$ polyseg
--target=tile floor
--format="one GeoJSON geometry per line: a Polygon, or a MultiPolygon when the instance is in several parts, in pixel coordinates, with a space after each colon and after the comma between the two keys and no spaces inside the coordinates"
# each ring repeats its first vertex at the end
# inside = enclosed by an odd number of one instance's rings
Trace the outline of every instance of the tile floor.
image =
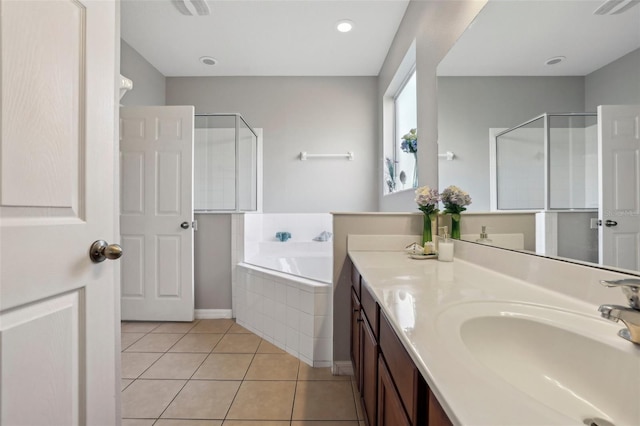
{"type": "Polygon", "coordinates": [[[328,368],[313,368],[238,325],[232,319],[210,319],[184,323],[122,322],[122,426],[167,426],[172,425],[203,426],[363,426],[358,393],[351,376],[332,376],[328,368]]]}

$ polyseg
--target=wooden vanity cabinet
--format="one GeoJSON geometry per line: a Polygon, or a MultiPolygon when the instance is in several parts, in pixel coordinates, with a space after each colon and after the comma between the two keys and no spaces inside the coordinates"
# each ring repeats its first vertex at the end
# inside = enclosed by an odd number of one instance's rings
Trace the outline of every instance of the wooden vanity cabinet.
{"type": "Polygon", "coordinates": [[[378,405],[377,409],[378,423],[380,425],[411,426],[411,423],[406,413],[399,395],[396,389],[383,357],[380,354],[378,365],[378,405]]]}
{"type": "Polygon", "coordinates": [[[360,303],[361,307],[360,328],[360,392],[365,419],[369,426],[373,426],[377,425],[377,397],[378,375],[378,355],[379,351],[378,338],[378,329],[379,307],[362,279],[361,280],[361,296],[360,303]]]}
{"type": "Polygon", "coordinates": [[[352,287],[351,294],[351,330],[350,337],[351,335],[350,350],[351,360],[353,364],[354,376],[360,392],[361,389],[361,380],[360,367],[361,347],[360,343],[361,335],[361,305],[358,296],[352,287]]]}
{"type": "Polygon", "coordinates": [[[425,381],[386,317],[377,304],[366,283],[354,266],[352,270],[351,312],[351,355],[356,381],[360,395],[366,426],[451,426],[451,423],[435,397],[428,388],[425,381]]]}

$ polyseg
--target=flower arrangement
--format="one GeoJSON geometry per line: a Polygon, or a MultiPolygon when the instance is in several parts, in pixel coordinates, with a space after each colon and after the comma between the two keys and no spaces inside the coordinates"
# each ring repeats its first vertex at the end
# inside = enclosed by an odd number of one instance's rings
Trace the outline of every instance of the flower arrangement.
{"type": "Polygon", "coordinates": [[[400,147],[403,152],[408,153],[413,153],[413,154],[417,153],[417,129],[414,128],[409,131],[409,133],[405,134],[402,138],[401,146],[400,147]]]}
{"type": "Polygon", "coordinates": [[[438,204],[440,199],[440,195],[437,189],[432,189],[427,186],[419,187],[415,192],[415,201],[418,205],[418,209],[424,213],[423,228],[423,237],[422,244],[432,241],[432,222],[436,220],[439,209],[438,208],[438,204]]]}
{"type": "Polygon", "coordinates": [[[386,177],[386,182],[389,194],[390,193],[394,192],[396,188],[396,179],[395,166],[397,162],[388,157],[385,158],[386,172],[387,176],[386,177]]]}
{"type": "Polygon", "coordinates": [[[471,198],[468,193],[453,185],[446,188],[443,191],[441,195],[441,200],[445,208],[444,213],[451,214],[451,237],[455,239],[460,239],[461,235],[460,225],[461,213],[466,210],[466,206],[471,205],[471,198]]]}
{"type": "Polygon", "coordinates": [[[441,200],[445,208],[444,213],[447,213],[458,216],[457,220],[459,220],[460,213],[466,210],[466,206],[470,205],[472,201],[468,193],[457,187],[458,186],[451,185],[443,190],[441,196],[441,200]]]}
{"type": "Polygon", "coordinates": [[[439,211],[438,206],[440,199],[440,195],[437,189],[432,189],[428,186],[422,186],[424,187],[417,188],[415,192],[415,201],[418,205],[418,209],[420,210],[432,220],[436,218],[439,211]]]}

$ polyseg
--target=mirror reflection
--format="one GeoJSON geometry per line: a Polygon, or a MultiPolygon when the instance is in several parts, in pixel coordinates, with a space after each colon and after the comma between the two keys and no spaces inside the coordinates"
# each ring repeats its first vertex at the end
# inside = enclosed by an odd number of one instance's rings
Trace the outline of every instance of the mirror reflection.
{"type": "Polygon", "coordinates": [[[473,212],[505,212],[533,215],[535,225],[519,230],[515,229],[508,214],[490,222],[486,233],[495,246],[503,238],[517,237],[536,242],[519,247],[539,253],[640,271],[640,193],[638,164],[628,159],[640,157],[640,141],[632,136],[624,149],[598,134],[610,119],[622,123],[616,114],[636,115],[640,104],[640,7],[632,2],[608,2],[603,7],[603,1],[490,1],[438,66],[439,152],[453,151],[457,155],[454,161],[439,161],[439,186],[457,185],[470,193],[473,199],[463,223],[463,239],[474,241],[481,238],[482,219],[474,219],[473,212]],[[599,111],[601,105],[624,105],[628,110],[606,108],[599,111]],[[604,146],[604,155],[598,155],[598,138],[604,146]]]}

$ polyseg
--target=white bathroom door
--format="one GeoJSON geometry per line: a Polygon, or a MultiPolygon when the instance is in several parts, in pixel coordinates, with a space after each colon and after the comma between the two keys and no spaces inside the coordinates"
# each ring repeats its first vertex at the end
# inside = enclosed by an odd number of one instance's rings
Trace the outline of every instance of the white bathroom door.
{"type": "Polygon", "coordinates": [[[599,260],[601,264],[638,271],[640,267],[640,105],[627,105],[623,106],[598,106],[598,135],[600,195],[599,219],[601,224],[599,228],[599,260]]]}
{"type": "Polygon", "coordinates": [[[194,107],[189,106],[120,107],[121,233],[122,248],[128,254],[123,258],[121,270],[121,303],[123,320],[171,321],[192,321],[194,316],[193,255],[193,158],[194,107]]]}
{"type": "Polygon", "coordinates": [[[118,406],[120,382],[115,373],[119,364],[118,261],[110,260],[94,264],[89,257],[89,248],[96,239],[117,244],[116,177],[116,68],[119,42],[116,2],[84,0],[64,1],[1,0],[0,5],[0,103],[0,416],[0,425],[113,425],[119,423],[118,406]]]}

